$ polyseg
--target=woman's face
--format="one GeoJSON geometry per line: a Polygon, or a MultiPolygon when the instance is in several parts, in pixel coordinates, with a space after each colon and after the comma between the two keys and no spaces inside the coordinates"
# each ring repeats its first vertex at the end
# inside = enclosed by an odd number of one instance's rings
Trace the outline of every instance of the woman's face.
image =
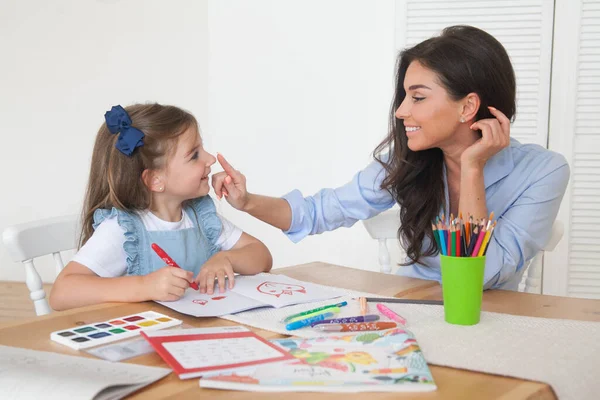
{"type": "Polygon", "coordinates": [[[413,152],[437,147],[442,148],[451,142],[454,135],[460,125],[461,113],[463,109],[462,103],[451,99],[446,90],[439,82],[437,74],[421,65],[418,61],[413,61],[408,67],[404,81],[404,88],[406,92],[406,96],[395,113],[396,118],[403,120],[408,140],[408,146],[413,152]]]}

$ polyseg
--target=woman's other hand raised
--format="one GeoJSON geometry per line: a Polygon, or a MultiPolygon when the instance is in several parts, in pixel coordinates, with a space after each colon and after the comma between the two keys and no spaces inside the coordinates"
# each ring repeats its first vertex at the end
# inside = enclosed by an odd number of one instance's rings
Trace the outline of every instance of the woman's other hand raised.
{"type": "Polygon", "coordinates": [[[510,145],[510,120],[500,111],[493,107],[487,107],[495,118],[483,119],[472,124],[470,128],[473,130],[480,130],[483,136],[461,154],[461,166],[468,168],[473,167],[482,169],[489,158],[510,145]]]}

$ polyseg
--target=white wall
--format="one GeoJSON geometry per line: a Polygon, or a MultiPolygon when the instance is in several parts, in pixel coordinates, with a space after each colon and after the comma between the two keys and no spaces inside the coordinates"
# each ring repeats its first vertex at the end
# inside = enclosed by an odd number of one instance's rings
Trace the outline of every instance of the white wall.
{"type": "MultiPolygon", "coordinates": [[[[96,1],[40,0],[2,0],[0,6],[0,142],[0,232],[8,225],[42,218],[80,212],[94,138],[105,112],[112,105],[151,101],[176,104],[191,111],[202,121],[207,119],[208,34],[207,1],[113,0],[96,1]]],[[[0,245],[0,280],[24,280],[24,270],[11,261],[4,247],[0,245]]],[[[45,282],[53,279],[53,268],[48,260],[43,260],[39,268],[45,282]]]]}
{"type": "MultiPolygon", "coordinates": [[[[279,196],[297,187],[307,196],[324,187],[335,187],[345,183],[371,160],[371,151],[386,136],[388,112],[392,97],[395,55],[394,40],[394,1],[342,0],[315,1],[243,0],[209,0],[209,119],[204,131],[207,144],[211,150],[222,152],[234,166],[246,175],[250,192],[279,196]]],[[[349,229],[340,229],[293,244],[280,231],[232,209],[222,200],[222,213],[247,231],[265,242],[273,254],[275,267],[293,265],[317,260],[377,271],[377,246],[360,223],[349,229]]]]}
{"type": "MultiPolygon", "coordinates": [[[[308,195],[321,188],[342,185],[371,160],[370,153],[386,134],[388,111],[392,96],[395,55],[394,40],[394,0],[277,1],[273,0],[141,1],[2,0],[0,19],[0,96],[2,196],[0,200],[0,232],[8,225],[52,216],[79,213],[86,183],[94,137],[110,105],[149,101],[171,103],[191,110],[199,119],[208,151],[221,152],[247,176],[250,191],[278,196],[296,187],[308,195]]],[[[360,223],[349,229],[343,229],[294,244],[278,231],[221,203],[220,210],[235,223],[265,242],[273,253],[276,267],[318,260],[377,271],[377,246],[360,223]]],[[[0,280],[24,280],[22,268],[10,260],[5,249],[0,245],[0,280]]],[[[45,282],[54,279],[50,260],[43,260],[39,268],[45,282]]]]}

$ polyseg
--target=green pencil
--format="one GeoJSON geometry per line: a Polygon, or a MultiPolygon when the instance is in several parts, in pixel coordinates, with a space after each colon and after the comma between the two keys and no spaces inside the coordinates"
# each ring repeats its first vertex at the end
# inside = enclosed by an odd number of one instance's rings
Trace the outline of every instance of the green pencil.
{"type": "Polygon", "coordinates": [[[313,309],[309,310],[299,313],[291,315],[285,318],[282,322],[289,322],[293,319],[304,316],[320,311],[335,307],[342,307],[348,304],[347,303],[346,301],[337,304],[333,304],[313,309]]]}

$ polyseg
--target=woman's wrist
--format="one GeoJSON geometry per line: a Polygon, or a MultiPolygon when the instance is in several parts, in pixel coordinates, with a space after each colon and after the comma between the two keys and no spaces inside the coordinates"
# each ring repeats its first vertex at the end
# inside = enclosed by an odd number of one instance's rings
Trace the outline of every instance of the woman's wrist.
{"type": "Polygon", "coordinates": [[[482,163],[472,163],[468,162],[466,163],[462,162],[461,165],[461,179],[474,179],[478,178],[483,177],[483,172],[485,163],[481,164],[482,163]]]}
{"type": "Polygon", "coordinates": [[[248,193],[247,194],[246,200],[243,206],[241,211],[248,213],[252,213],[250,212],[255,208],[256,202],[256,197],[254,194],[248,193]]]}

